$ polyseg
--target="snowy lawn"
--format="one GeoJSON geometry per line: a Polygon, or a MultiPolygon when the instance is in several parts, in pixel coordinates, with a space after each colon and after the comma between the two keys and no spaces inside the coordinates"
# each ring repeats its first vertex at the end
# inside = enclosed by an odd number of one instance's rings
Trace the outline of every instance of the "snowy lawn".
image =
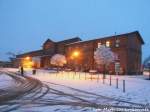
{"type": "MultiPolygon", "coordinates": [[[[112,76],[112,86],[108,85],[110,84],[110,76],[107,75],[107,77],[105,81],[105,84],[103,84],[102,75],[103,74],[99,75],[99,81],[98,79],[98,75],[92,75],[92,76],[89,74],[81,73],[67,72],[54,73],[50,71],[46,70],[37,70],[37,74],[35,75],[30,75],[32,74],[31,71],[26,72],[31,76],[38,79],[47,84],[51,86],[54,86],[60,90],[71,92],[73,92],[69,89],[63,88],[63,86],[74,88],[81,90],[83,90],[89,92],[94,93],[112,98],[119,99],[136,103],[149,104],[150,104],[150,82],[149,80],[145,80],[143,76],[118,76],[119,82],[119,89],[116,89],[116,76],[112,76]],[[123,89],[123,80],[127,81],[126,82],[126,91],[124,94],[123,89]],[[62,85],[57,87],[56,84],[60,85],[62,85]]],[[[93,100],[95,99],[93,99],[89,97],[89,99],[93,100]]]]}

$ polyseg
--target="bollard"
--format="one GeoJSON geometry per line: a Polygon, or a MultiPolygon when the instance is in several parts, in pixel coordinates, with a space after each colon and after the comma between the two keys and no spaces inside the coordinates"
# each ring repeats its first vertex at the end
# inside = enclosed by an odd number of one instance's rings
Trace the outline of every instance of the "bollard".
{"type": "Polygon", "coordinates": [[[92,73],[90,73],[91,75],[91,82],[92,80],[92,73]]]}
{"type": "Polygon", "coordinates": [[[75,73],[73,73],[73,80],[75,77],[75,73]]]}
{"type": "Polygon", "coordinates": [[[105,84],[105,78],[103,76],[103,84],[105,84]]]}
{"type": "Polygon", "coordinates": [[[34,68],[32,71],[33,76],[34,75],[36,74],[36,70],[34,68]]]}
{"type": "Polygon", "coordinates": [[[118,90],[118,77],[116,80],[116,87],[118,90]]]}
{"type": "Polygon", "coordinates": [[[110,87],[112,84],[112,79],[110,74],[110,87]]]}
{"type": "Polygon", "coordinates": [[[69,71],[67,74],[68,78],[69,76],[69,71]]]}
{"type": "Polygon", "coordinates": [[[58,73],[58,71],[56,74],[56,78],[58,73]]]}
{"type": "Polygon", "coordinates": [[[80,71],[79,73],[79,80],[80,78],[80,71]]]}
{"type": "Polygon", "coordinates": [[[65,72],[66,71],[63,71],[61,76],[62,76],[63,79],[63,76],[65,72]]]}
{"type": "Polygon", "coordinates": [[[99,82],[99,73],[98,75],[97,82],[99,82]]]}
{"type": "Polygon", "coordinates": [[[125,80],[123,80],[123,91],[125,94],[125,80]]]}

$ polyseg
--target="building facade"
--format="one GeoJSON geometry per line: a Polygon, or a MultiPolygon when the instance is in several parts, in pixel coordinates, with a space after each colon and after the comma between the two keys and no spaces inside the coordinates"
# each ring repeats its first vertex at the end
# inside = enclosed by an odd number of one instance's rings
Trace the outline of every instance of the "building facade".
{"type": "Polygon", "coordinates": [[[0,61],[0,68],[3,67],[1,68],[5,67],[3,68],[10,68],[8,67],[12,68],[13,67],[13,63],[12,62],[4,61],[0,61]]]}
{"type": "MultiPolygon", "coordinates": [[[[37,58],[38,62],[39,63],[37,67],[43,68],[52,67],[50,63],[50,58],[55,54],[61,54],[65,55],[67,59],[67,63],[66,67],[73,69],[77,68],[79,70],[86,71],[84,70],[96,69],[101,71],[103,68],[99,66],[97,66],[94,60],[94,51],[101,45],[106,45],[106,47],[110,47],[111,49],[118,57],[117,64],[118,62],[120,66],[120,70],[125,74],[139,74],[141,71],[142,50],[142,44],[143,46],[144,42],[141,36],[138,31],[134,31],[136,32],[132,32],[124,34],[112,36],[101,38],[91,40],[83,41],[79,38],[78,37],[58,42],[53,42],[52,40],[48,39],[43,45],[42,49],[40,50],[27,53],[19,55],[17,55],[17,61],[21,63],[20,59],[21,60],[28,56],[33,58],[33,60],[37,58]],[[76,58],[71,55],[75,52],[76,52],[80,53],[77,55],[80,55],[76,58]]],[[[110,68],[113,73],[115,70],[115,63],[112,63],[110,68]]],[[[35,63],[37,62],[36,60],[35,63]]]]}

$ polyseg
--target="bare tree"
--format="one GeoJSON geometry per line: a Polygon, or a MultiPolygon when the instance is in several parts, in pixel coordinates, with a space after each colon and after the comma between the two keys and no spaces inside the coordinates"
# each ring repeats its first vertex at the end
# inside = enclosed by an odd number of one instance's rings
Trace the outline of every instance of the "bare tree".
{"type": "Polygon", "coordinates": [[[8,52],[5,54],[9,56],[9,60],[12,61],[14,61],[12,60],[16,58],[16,54],[12,52],[8,52]]]}
{"type": "Polygon", "coordinates": [[[9,56],[10,61],[11,61],[16,58],[16,56],[20,54],[20,50],[18,53],[8,52],[5,54],[9,56]]]}
{"type": "Polygon", "coordinates": [[[12,52],[7,52],[6,54],[12,57],[16,57],[16,54],[12,52]]]}

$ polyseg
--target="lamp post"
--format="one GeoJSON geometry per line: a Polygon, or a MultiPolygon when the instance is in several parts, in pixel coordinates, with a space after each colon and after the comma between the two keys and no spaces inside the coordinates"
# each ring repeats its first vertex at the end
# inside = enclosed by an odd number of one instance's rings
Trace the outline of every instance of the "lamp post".
{"type": "Polygon", "coordinates": [[[76,72],[77,67],[76,69],[77,66],[77,58],[79,57],[80,53],[79,51],[74,51],[72,55],[72,56],[75,61],[75,74],[76,72]]]}
{"type": "Polygon", "coordinates": [[[120,70],[120,60],[118,56],[119,55],[116,55],[115,60],[115,72],[117,77],[118,77],[120,70]]]}

